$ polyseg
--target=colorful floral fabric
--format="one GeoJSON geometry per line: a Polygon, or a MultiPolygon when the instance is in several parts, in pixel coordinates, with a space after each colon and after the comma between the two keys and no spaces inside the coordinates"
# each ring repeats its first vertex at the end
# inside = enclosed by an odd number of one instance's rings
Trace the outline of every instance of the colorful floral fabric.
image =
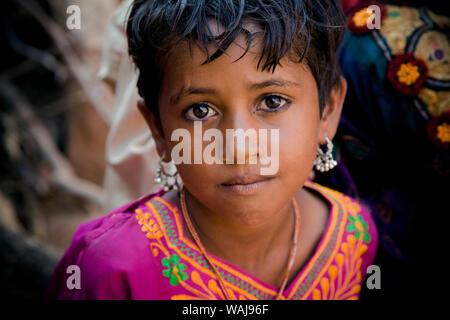
{"type": "Polygon", "coordinates": [[[428,133],[431,138],[436,145],[448,151],[450,144],[450,110],[441,115],[433,118],[428,124],[428,133]]]}
{"type": "MultiPolygon", "coordinates": [[[[183,216],[177,207],[163,198],[161,191],[116,210],[105,216],[82,225],[76,233],[72,244],[59,264],[52,278],[47,295],[49,298],[74,299],[225,299],[211,267],[196,245],[185,236],[183,216]],[[81,290],[70,290],[65,287],[67,276],[65,269],[72,264],[79,264],[82,273],[81,290]]],[[[311,258],[288,285],[282,295],[282,299],[357,299],[365,278],[367,267],[373,262],[378,242],[376,228],[370,214],[361,206],[350,198],[330,189],[308,182],[306,187],[317,193],[330,204],[328,224],[318,245],[311,258]]],[[[254,277],[244,270],[230,264],[211,254],[211,260],[225,281],[227,289],[233,299],[247,300],[264,299],[274,299],[277,293],[277,288],[254,277]]]]}
{"type": "Polygon", "coordinates": [[[316,181],[354,197],[369,207],[379,231],[380,247],[377,264],[382,266],[384,288],[396,288],[390,291],[393,296],[413,294],[426,291],[423,286],[431,281],[411,282],[411,277],[432,269],[430,249],[435,247],[435,234],[446,234],[437,230],[432,215],[447,210],[448,200],[448,181],[450,173],[449,131],[450,119],[450,47],[449,37],[450,18],[426,8],[418,8],[407,6],[385,5],[386,14],[382,20],[380,28],[361,35],[348,31],[338,55],[342,72],[348,84],[348,88],[338,130],[333,142],[336,146],[338,166],[326,174],[317,173],[316,181]]]}
{"type": "Polygon", "coordinates": [[[377,2],[365,1],[358,4],[352,8],[347,21],[348,28],[356,35],[362,35],[372,31],[369,27],[374,21],[374,19],[378,19],[382,21],[385,15],[386,11],[384,5],[377,2]],[[372,6],[377,6],[378,12],[371,10],[372,6]],[[380,17],[375,17],[376,14],[380,14],[380,17]]]}
{"type": "Polygon", "coordinates": [[[413,54],[402,54],[394,57],[390,63],[388,69],[388,79],[395,89],[407,95],[415,96],[419,93],[427,77],[428,70],[424,62],[419,59],[415,58],[413,54]]]}

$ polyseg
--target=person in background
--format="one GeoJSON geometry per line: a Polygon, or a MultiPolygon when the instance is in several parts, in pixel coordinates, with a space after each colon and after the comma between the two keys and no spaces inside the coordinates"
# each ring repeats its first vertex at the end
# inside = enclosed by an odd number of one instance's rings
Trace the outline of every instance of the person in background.
{"type": "Polygon", "coordinates": [[[450,24],[449,18],[431,10],[428,6],[438,7],[436,3],[421,1],[407,1],[388,3],[343,0],[343,5],[346,10],[349,29],[338,55],[342,71],[348,83],[348,90],[337,134],[334,141],[338,147],[335,155],[339,163],[337,169],[327,175],[317,174],[316,181],[341,191],[358,199],[370,208],[380,234],[380,248],[375,262],[381,269],[381,290],[361,293],[380,298],[435,297],[433,284],[439,284],[441,280],[430,281],[428,276],[435,276],[442,253],[440,246],[441,239],[446,233],[442,219],[450,210],[448,205],[450,168],[450,49],[448,36],[450,24]],[[367,18],[372,15],[366,8],[371,5],[379,5],[381,16],[380,30],[367,28],[367,18]],[[426,7],[405,6],[420,3],[426,7]]]}

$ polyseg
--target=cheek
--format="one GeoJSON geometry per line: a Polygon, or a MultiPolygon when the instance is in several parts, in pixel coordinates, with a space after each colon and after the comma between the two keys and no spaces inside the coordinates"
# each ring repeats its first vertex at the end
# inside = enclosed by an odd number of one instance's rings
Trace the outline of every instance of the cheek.
{"type": "Polygon", "coordinates": [[[196,199],[200,199],[203,204],[209,208],[213,208],[217,202],[217,191],[215,187],[221,181],[220,172],[215,165],[197,165],[181,164],[177,166],[177,170],[185,186],[196,199]]]}
{"type": "Polygon", "coordinates": [[[317,136],[314,131],[307,134],[303,132],[299,134],[288,133],[284,134],[280,144],[280,167],[283,171],[288,170],[292,172],[303,173],[309,174],[309,173],[312,168],[316,153],[317,147],[316,140],[317,142],[317,136]]]}
{"type": "Polygon", "coordinates": [[[225,179],[221,175],[221,170],[217,169],[217,165],[199,164],[177,164],[177,170],[184,183],[191,193],[196,194],[208,194],[214,190],[211,188],[225,179]]]}
{"type": "Polygon", "coordinates": [[[280,167],[286,179],[297,179],[301,180],[307,177],[312,169],[316,154],[318,137],[319,119],[318,114],[305,114],[292,118],[296,121],[291,123],[290,129],[280,129],[280,167]],[[295,171],[295,175],[291,174],[295,171]]]}

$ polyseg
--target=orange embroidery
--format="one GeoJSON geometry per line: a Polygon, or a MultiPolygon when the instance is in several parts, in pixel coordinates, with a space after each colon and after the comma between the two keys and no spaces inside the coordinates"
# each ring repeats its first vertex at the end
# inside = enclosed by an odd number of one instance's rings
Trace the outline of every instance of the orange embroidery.
{"type": "MultiPolygon", "coordinates": [[[[333,204],[329,219],[329,226],[324,235],[321,244],[296,281],[282,299],[298,298],[305,299],[311,298],[318,299],[357,299],[360,289],[362,256],[369,249],[363,242],[363,237],[357,238],[349,233],[346,238],[346,242],[342,243],[349,214],[356,217],[361,213],[362,208],[358,203],[336,191],[307,181],[306,186],[318,191],[333,204]],[[305,292],[298,295],[297,290],[307,280],[312,282],[307,284],[305,292]],[[323,259],[323,264],[317,269],[316,263],[317,259],[323,259]],[[335,239],[332,248],[329,247],[332,234],[335,239]],[[313,273],[318,272],[314,278],[305,278],[313,273]],[[328,249],[329,254],[322,254],[328,249]]],[[[211,271],[203,265],[198,256],[198,251],[194,244],[184,237],[182,225],[176,207],[173,207],[162,198],[158,197],[153,200],[159,203],[146,202],[147,207],[152,212],[146,213],[140,209],[136,209],[136,217],[142,230],[150,241],[150,245],[152,252],[155,257],[162,253],[165,261],[176,255],[180,258],[170,265],[166,262],[166,270],[164,275],[172,278],[173,285],[180,285],[188,292],[172,296],[172,299],[225,299],[211,271]],[[191,271],[188,277],[181,278],[177,268],[185,263],[191,265],[195,270],[191,271]],[[159,214],[159,205],[163,205],[161,216],[159,214]],[[170,211],[169,215],[165,210],[170,211]],[[184,245],[179,246],[180,242],[184,245]]],[[[243,290],[248,286],[253,286],[252,290],[260,290],[257,294],[269,299],[277,293],[218,260],[213,258],[213,263],[217,265],[224,273],[226,277],[238,279],[239,283],[235,284],[227,281],[226,286],[230,295],[233,299],[248,300],[256,300],[255,291],[243,290]]],[[[355,224],[358,231],[360,226],[355,224]]]]}
{"type": "Polygon", "coordinates": [[[369,19],[374,15],[374,11],[370,10],[367,8],[363,8],[355,13],[352,19],[356,27],[362,27],[366,25],[370,21],[369,19]]]}
{"type": "MultiPolygon", "coordinates": [[[[180,294],[172,296],[171,300],[200,300],[198,299],[207,300],[212,300],[225,299],[225,298],[217,283],[213,278],[208,281],[208,286],[206,286],[198,272],[194,270],[191,274],[191,279],[193,283],[200,287],[202,291],[198,290],[191,286],[187,283],[182,283],[182,286],[189,291],[195,295],[180,294]]],[[[237,300],[236,296],[233,290],[227,287],[228,292],[233,300],[237,300]]],[[[246,300],[245,296],[239,295],[239,300],[246,300]]]]}
{"type": "Polygon", "coordinates": [[[338,300],[357,299],[361,288],[362,275],[361,274],[362,255],[366,252],[368,248],[363,242],[361,237],[356,243],[356,238],[350,234],[347,237],[347,241],[341,245],[341,252],[337,254],[333,265],[330,266],[328,270],[328,275],[322,278],[319,285],[313,290],[313,300],[338,300]]]}
{"type": "Polygon", "coordinates": [[[418,66],[410,64],[411,63],[404,63],[406,64],[401,64],[399,69],[397,72],[398,81],[407,85],[410,85],[416,82],[416,81],[420,76],[419,70],[418,66]]]}
{"type": "Polygon", "coordinates": [[[151,240],[155,240],[158,242],[150,242],[150,246],[153,254],[156,257],[159,253],[158,249],[162,251],[167,257],[171,257],[169,253],[166,249],[161,241],[162,234],[159,227],[155,222],[154,219],[150,219],[151,215],[149,213],[145,213],[140,209],[135,209],[136,217],[139,221],[138,222],[139,225],[142,225],[141,230],[146,233],[147,238],[151,240]]]}
{"type": "MultiPolygon", "coordinates": [[[[255,288],[270,296],[274,296],[278,293],[270,289],[266,288],[255,281],[214,258],[211,258],[212,262],[217,266],[233,275],[237,278],[241,279],[255,288]]],[[[162,197],[157,199],[173,212],[177,228],[179,238],[182,242],[193,250],[199,253],[197,247],[188,239],[184,237],[184,234],[180,219],[180,215],[175,207],[173,207],[166,201],[162,197]]],[[[207,275],[212,278],[215,276],[212,271],[206,268],[186,255],[177,247],[171,243],[165,231],[163,230],[164,236],[169,246],[182,258],[199,271],[207,275]]],[[[256,299],[254,296],[238,287],[227,282],[227,287],[231,286],[235,292],[241,295],[247,299],[253,300],[256,299]]],[[[159,223],[163,225],[154,206],[150,202],[146,205],[151,209],[159,223]]]]}
{"type": "Polygon", "coordinates": [[[448,123],[443,123],[437,127],[437,138],[443,142],[446,143],[450,142],[450,125],[446,124],[448,123]]]}
{"type": "MultiPolygon", "coordinates": [[[[166,258],[170,259],[171,255],[162,242],[160,238],[165,238],[167,244],[171,249],[175,249],[178,255],[192,264],[198,264],[187,257],[172,244],[171,244],[164,228],[159,226],[158,223],[163,226],[159,217],[150,202],[146,204],[155,214],[153,219],[150,213],[145,213],[140,209],[135,210],[139,225],[142,225],[141,230],[146,233],[147,238],[151,239],[150,246],[155,257],[159,255],[159,251],[163,252],[166,258]]],[[[194,300],[211,300],[224,299],[222,292],[219,289],[215,280],[211,279],[208,283],[208,287],[206,287],[197,271],[192,271],[190,277],[194,285],[195,284],[201,288],[196,288],[187,281],[181,278],[176,266],[172,270],[173,275],[177,278],[177,283],[191,293],[192,295],[183,294],[173,296],[172,300],[183,300],[187,299],[194,300]]],[[[243,295],[248,295],[248,293],[242,290],[235,290],[238,291],[243,291],[239,295],[239,300],[244,300],[248,299],[243,295]]],[[[233,299],[237,299],[234,291],[228,287],[228,291],[233,299]]],[[[208,273],[212,274],[208,269],[202,268],[208,273]]],[[[255,299],[252,295],[249,299],[255,299]]]]}
{"type": "Polygon", "coordinates": [[[314,267],[314,263],[321,255],[325,251],[334,230],[338,230],[338,232],[335,246],[332,248],[332,252],[325,264],[312,284],[301,297],[302,300],[308,298],[312,290],[321,279],[331,263],[333,258],[337,252],[339,248],[344,231],[347,218],[347,211],[346,206],[341,203],[340,193],[336,191],[320,185],[307,181],[304,185],[316,190],[317,190],[332,203],[332,209],[330,213],[330,217],[331,223],[326,235],[321,246],[315,255],[311,258],[302,274],[297,281],[294,288],[288,296],[288,299],[292,299],[297,293],[299,287],[303,284],[314,267]],[[338,221],[339,211],[341,211],[342,217],[341,221],[338,221]],[[339,204],[343,205],[343,208],[339,208],[339,204]]]}
{"type": "MultiPolygon", "coordinates": [[[[351,234],[347,234],[346,241],[339,246],[339,252],[333,255],[332,263],[324,267],[323,271],[313,284],[312,297],[315,300],[349,300],[358,299],[361,286],[362,277],[360,268],[362,264],[362,256],[369,249],[364,243],[364,237],[361,237],[357,240],[355,236],[351,234]]],[[[342,210],[356,219],[361,212],[363,208],[354,200],[334,190],[320,186],[333,196],[337,202],[343,206],[342,210]]],[[[344,219],[344,224],[339,227],[345,230],[345,226],[348,222],[348,215],[344,219]]],[[[302,298],[306,299],[311,295],[309,290],[302,298]]]]}

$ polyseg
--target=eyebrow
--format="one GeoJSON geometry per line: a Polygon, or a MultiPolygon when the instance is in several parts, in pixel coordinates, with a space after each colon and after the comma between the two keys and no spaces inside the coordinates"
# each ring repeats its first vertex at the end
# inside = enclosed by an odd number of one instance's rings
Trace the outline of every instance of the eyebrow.
{"type": "MultiPolygon", "coordinates": [[[[248,90],[252,91],[259,90],[264,88],[273,86],[284,87],[301,87],[301,85],[295,82],[287,80],[281,79],[272,79],[261,82],[253,83],[248,86],[248,90]]],[[[192,87],[186,88],[183,86],[178,92],[170,97],[171,104],[176,104],[183,98],[189,95],[198,94],[212,94],[216,93],[216,90],[211,88],[196,88],[192,87]]]]}

